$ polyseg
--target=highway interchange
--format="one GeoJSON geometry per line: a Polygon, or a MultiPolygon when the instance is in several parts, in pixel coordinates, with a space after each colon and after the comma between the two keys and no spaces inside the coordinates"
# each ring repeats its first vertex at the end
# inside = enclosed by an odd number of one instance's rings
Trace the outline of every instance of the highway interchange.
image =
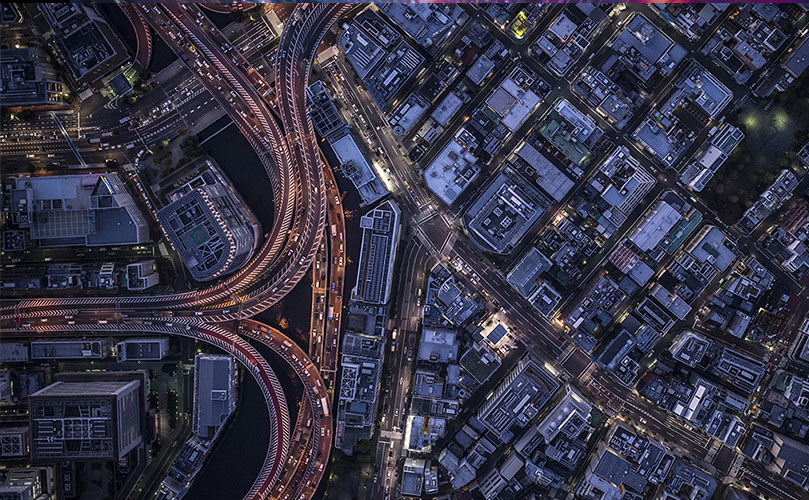
{"type": "MultiPolygon", "coordinates": [[[[265,498],[273,492],[291,497],[311,495],[319,483],[331,450],[332,428],[326,385],[309,357],[275,329],[246,319],[280,301],[311,267],[327,226],[326,178],[311,123],[307,115],[304,96],[314,55],[326,31],[347,10],[347,6],[319,4],[309,8],[295,7],[304,13],[284,28],[275,60],[275,85],[270,85],[201,13],[194,5],[139,6],[141,15],[196,75],[173,88],[183,93],[174,106],[160,110],[140,130],[124,123],[65,117],[72,129],[81,125],[86,138],[77,142],[80,151],[92,160],[109,157],[110,152],[132,143],[138,148],[159,136],[170,136],[184,125],[181,109],[199,109],[216,103],[228,114],[259,155],[273,183],[277,217],[259,252],[240,272],[207,288],[184,293],[143,297],[4,300],[0,309],[1,331],[37,333],[99,331],[172,333],[212,343],[238,358],[258,381],[271,415],[277,416],[264,468],[246,498],[265,498]],[[277,380],[266,362],[242,337],[260,341],[287,360],[306,388],[304,415],[312,415],[314,425],[295,444],[303,443],[304,455],[289,457],[290,435],[287,412],[277,380]],[[297,464],[287,480],[279,482],[287,459],[297,464]],[[238,321],[236,330],[222,325],[238,321]]],[[[452,241],[454,214],[441,211],[433,203],[390,135],[372,126],[372,134],[385,153],[404,220],[420,221],[413,229],[415,237],[405,248],[407,268],[401,272],[401,308],[396,319],[403,337],[388,364],[391,374],[401,375],[401,383],[381,398],[385,416],[379,448],[382,464],[388,460],[387,445],[401,439],[411,364],[404,360],[416,342],[416,292],[429,254],[450,265],[476,269],[475,276],[466,275],[467,283],[502,305],[519,341],[543,355],[560,376],[583,393],[596,388],[595,400],[605,407],[625,412],[629,420],[645,422],[645,427],[696,460],[706,459],[715,441],[643,399],[596,366],[573,342],[561,335],[559,326],[539,316],[508,287],[501,272],[479,260],[478,253],[463,242],[452,241]]],[[[4,159],[36,147],[44,154],[71,155],[66,143],[43,136],[21,142],[10,137],[0,147],[4,159]]],[[[789,500],[797,498],[793,489],[754,461],[744,460],[742,476],[789,500]]],[[[343,88],[371,124],[380,120],[368,97],[346,84],[343,88]]],[[[395,480],[378,482],[379,490],[395,485],[395,480]]],[[[340,276],[342,265],[331,269],[332,276],[340,276]]],[[[334,328],[325,320],[324,332],[334,328]]],[[[41,124],[30,129],[55,128],[41,124]]],[[[337,348],[330,352],[336,360],[337,348]]]]}
{"type": "MultiPolygon", "coordinates": [[[[99,331],[158,331],[192,337],[215,345],[232,354],[249,369],[264,394],[270,416],[271,436],[265,462],[246,498],[265,498],[271,494],[284,469],[290,439],[288,415],[280,386],[267,362],[242,338],[216,323],[243,320],[275,304],[291,290],[310,266],[325,226],[325,187],[321,159],[303,100],[312,58],[323,34],[347,7],[318,5],[303,15],[301,24],[290,23],[282,36],[277,66],[277,88],[282,89],[273,111],[257,89],[270,87],[230,45],[194,5],[139,6],[147,22],[190,68],[207,69],[196,73],[208,93],[224,108],[262,160],[273,183],[276,208],[274,225],[256,256],[235,275],[203,290],[157,296],[16,300],[3,302],[0,311],[3,332],[99,331]]],[[[286,496],[309,495],[317,487],[330,454],[332,430],[328,398],[308,397],[313,424],[308,446],[303,446],[314,459],[298,461],[286,496]]],[[[326,390],[318,372],[301,364],[309,358],[301,353],[292,362],[308,394],[326,390]]],[[[266,341],[268,330],[258,333],[261,327],[243,327],[243,335],[266,341]]],[[[2,153],[16,153],[13,146],[2,153]]],[[[276,338],[284,336],[276,331],[276,338]]]]}

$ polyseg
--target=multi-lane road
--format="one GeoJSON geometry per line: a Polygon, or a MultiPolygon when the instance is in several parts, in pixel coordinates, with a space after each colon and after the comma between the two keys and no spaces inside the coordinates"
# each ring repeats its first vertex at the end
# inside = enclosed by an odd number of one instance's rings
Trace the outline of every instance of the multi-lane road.
{"type": "MultiPolygon", "coordinates": [[[[286,465],[289,442],[289,420],[283,393],[268,363],[243,338],[217,323],[248,318],[280,300],[294,287],[308,268],[321,241],[326,218],[326,190],[322,164],[304,99],[311,62],[323,35],[348,6],[296,7],[294,18],[281,37],[276,64],[277,103],[267,100],[269,86],[195,5],[166,4],[138,7],[143,17],[196,75],[206,90],[230,116],[260,157],[274,186],[276,216],[272,228],[258,254],[235,275],[206,288],[182,293],[140,297],[37,299],[4,301],[0,307],[0,319],[4,330],[36,335],[46,331],[154,331],[183,335],[211,343],[235,356],[259,382],[270,412],[271,436],[265,462],[246,498],[266,498],[274,488],[286,465]]],[[[281,333],[252,322],[241,325],[241,333],[268,345],[290,364],[304,384],[311,422],[303,447],[294,451],[297,466],[282,494],[289,497],[310,496],[317,487],[330,454],[332,426],[325,384],[307,356],[288,341],[278,340],[281,333]]],[[[14,140],[3,143],[7,154],[15,154],[14,140]]]]}
{"type": "MultiPolygon", "coordinates": [[[[241,271],[206,288],[184,293],[152,296],[17,300],[0,303],[2,329],[36,334],[49,331],[151,331],[189,336],[218,346],[237,357],[258,380],[275,424],[265,466],[247,497],[264,498],[275,488],[288,497],[310,496],[317,487],[330,452],[332,426],[326,387],[310,359],[293,344],[285,345],[278,331],[244,319],[276,303],[291,290],[310,266],[322,240],[328,214],[326,181],[311,122],[306,114],[305,93],[314,54],[328,28],[349,8],[345,5],[297,6],[279,41],[274,70],[274,89],[207,19],[195,5],[138,6],[143,17],[192,70],[204,88],[181,107],[208,104],[212,99],[225,110],[260,157],[273,184],[277,216],[261,250],[241,271]],[[240,319],[239,333],[269,346],[292,366],[306,389],[304,414],[313,420],[298,440],[302,453],[287,462],[288,422],[282,394],[266,361],[236,333],[216,324],[240,319]],[[285,463],[297,467],[284,484],[277,484],[285,463]]],[[[644,400],[594,365],[587,355],[560,333],[558,326],[540,317],[510,289],[499,270],[478,260],[478,254],[463,241],[451,242],[453,214],[439,209],[419,184],[411,167],[402,159],[397,142],[374,128],[373,135],[383,149],[399,192],[395,194],[408,219],[428,222],[414,228],[418,240],[406,248],[416,256],[426,249],[447,263],[461,261],[481,275],[471,285],[500,302],[520,341],[545,356],[563,378],[580,390],[599,387],[599,400],[607,406],[616,401],[630,416],[647,421],[646,427],[697,458],[705,458],[712,447],[712,439],[694,432],[691,427],[644,400]]],[[[92,160],[105,154],[104,133],[114,134],[113,146],[145,144],[155,135],[182,127],[182,111],[159,112],[147,129],[118,124],[70,121],[69,128],[86,130],[86,138],[77,140],[78,151],[92,160]]],[[[400,377],[398,387],[384,397],[383,407],[395,411],[384,426],[388,443],[401,438],[407,391],[404,374],[409,378],[408,346],[414,343],[412,317],[413,274],[423,272],[423,262],[408,270],[403,287],[406,307],[400,316],[401,338],[397,355],[391,361],[393,378],[400,377]]],[[[66,142],[50,145],[50,136],[37,136],[20,145],[21,138],[13,135],[0,145],[0,155],[15,155],[39,146],[41,154],[71,154],[66,142]]],[[[345,89],[373,125],[380,120],[367,99],[353,94],[345,89]]],[[[765,473],[750,465],[745,473],[758,477],[765,473]]],[[[389,489],[396,479],[383,481],[379,487],[389,489]]],[[[41,124],[35,131],[57,129],[41,124]]],[[[342,270],[331,268],[334,277],[342,270]]]]}
{"type": "MultiPolygon", "coordinates": [[[[403,158],[399,144],[389,134],[381,133],[372,126],[368,133],[360,126],[370,149],[382,148],[385,167],[390,167],[390,179],[395,185],[394,195],[403,211],[403,221],[411,221],[411,229],[427,251],[449,265],[460,263],[462,268],[472,269],[478,276],[467,280],[467,285],[479,290],[501,307],[518,341],[544,356],[560,376],[581,392],[591,394],[594,401],[614,414],[622,413],[629,420],[642,423],[646,432],[657,436],[673,448],[698,460],[711,459],[715,454],[717,441],[641,397],[595,364],[587,354],[562,331],[561,325],[542,317],[508,285],[503,272],[488,262],[462,238],[452,238],[457,214],[451,207],[438,207],[427,202],[430,198],[416,176],[419,172],[403,158]]],[[[541,34],[542,28],[536,31],[522,43],[518,44],[491,26],[511,52],[550,83],[553,90],[533,116],[538,116],[561,96],[578,103],[566,82],[555,77],[530,57],[528,47],[541,34]]],[[[353,72],[339,59],[336,66],[343,73],[342,77],[333,78],[334,87],[365,116],[365,123],[374,124],[383,119],[383,115],[367,95],[354,90],[361,84],[354,81],[353,72]]],[[[405,413],[405,400],[398,401],[386,394],[383,401],[386,419],[395,419],[397,413],[405,413]]],[[[378,461],[381,469],[389,458],[384,449],[394,436],[383,422],[383,435],[380,440],[378,461]]],[[[456,128],[450,127],[447,133],[434,142],[422,161],[424,165],[441,149],[456,128]]],[[[615,143],[625,143],[624,138],[601,120],[600,125],[609,132],[615,143]]],[[[665,188],[681,189],[671,179],[676,173],[666,172],[667,183],[656,190],[655,195],[665,188]]],[[[561,12],[561,7],[553,7],[540,24],[547,25],[561,12]]],[[[633,12],[640,10],[638,6],[631,6],[613,20],[620,24],[633,12]]],[[[650,166],[652,162],[630,142],[627,147],[636,152],[644,165],[650,166]]],[[[509,151],[525,134],[515,134],[502,150],[509,151]]],[[[606,43],[610,30],[606,30],[596,41],[595,46],[606,43]]],[[[469,13],[481,22],[490,23],[476,9],[469,13]]],[[[488,83],[495,84],[510,65],[506,65],[488,83]]],[[[474,99],[458,115],[458,120],[476,105],[474,99]]],[[[786,490],[790,489],[779,477],[769,479],[786,490]]],[[[575,74],[588,62],[583,58],[570,74],[575,74]]],[[[669,85],[677,75],[669,77],[662,85],[669,85]]],[[[387,488],[392,483],[385,481],[378,488],[387,488]]],[[[699,208],[712,215],[701,203],[699,208]]],[[[740,91],[737,85],[729,86],[735,91],[740,91]]],[[[693,44],[681,42],[690,49],[693,44]]],[[[719,226],[721,221],[711,217],[719,226]]],[[[638,120],[645,113],[639,111],[638,120]]]]}

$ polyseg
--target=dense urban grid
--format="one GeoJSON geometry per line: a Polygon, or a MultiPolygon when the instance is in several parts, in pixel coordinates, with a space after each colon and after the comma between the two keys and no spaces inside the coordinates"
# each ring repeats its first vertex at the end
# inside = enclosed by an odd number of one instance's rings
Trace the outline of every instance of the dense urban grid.
{"type": "Polygon", "coordinates": [[[0,499],[335,499],[800,500],[809,498],[809,25],[809,4],[595,4],[382,4],[5,3],[0,6],[0,222],[0,499]]]}

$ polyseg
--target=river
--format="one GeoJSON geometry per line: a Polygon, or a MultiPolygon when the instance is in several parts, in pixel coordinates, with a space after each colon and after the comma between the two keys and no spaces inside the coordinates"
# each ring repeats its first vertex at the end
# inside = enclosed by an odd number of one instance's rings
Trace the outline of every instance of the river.
{"type": "MultiPolygon", "coordinates": [[[[231,418],[186,497],[190,500],[225,499],[239,499],[249,489],[264,459],[269,437],[268,425],[269,421],[262,396],[255,381],[242,370],[240,393],[237,411],[231,418]]],[[[235,126],[231,125],[208,140],[203,146],[211,157],[217,162],[259,220],[265,232],[271,227],[274,215],[271,184],[264,169],[255,153],[235,126]]],[[[311,280],[308,273],[282,303],[256,318],[277,327],[277,317],[284,317],[289,323],[288,331],[300,344],[301,337],[296,332],[307,332],[311,303],[311,280]]],[[[301,386],[288,366],[262,345],[253,343],[274,369],[284,390],[290,415],[290,425],[293,426],[297,415],[297,403],[301,395],[301,386]]],[[[229,118],[223,118],[198,135],[205,139],[228,122],[229,118]]]]}

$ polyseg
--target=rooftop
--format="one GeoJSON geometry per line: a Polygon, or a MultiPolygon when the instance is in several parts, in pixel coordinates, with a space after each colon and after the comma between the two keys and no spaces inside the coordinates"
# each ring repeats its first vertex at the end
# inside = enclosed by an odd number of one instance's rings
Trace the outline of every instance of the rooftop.
{"type": "Polygon", "coordinates": [[[457,360],[458,349],[458,345],[456,337],[456,331],[453,329],[428,327],[424,327],[418,349],[418,359],[438,363],[448,363],[457,360]]]}
{"type": "Polygon", "coordinates": [[[646,479],[639,475],[628,461],[609,450],[605,450],[601,456],[594,470],[595,474],[615,485],[621,485],[638,493],[642,493],[645,488],[647,483],[646,479]]]}
{"type": "Polygon", "coordinates": [[[512,426],[524,427],[540,410],[560,386],[533,358],[527,357],[522,359],[496,389],[490,393],[486,400],[478,409],[477,417],[485,427],[494,433],[501,441],[508,442],[513,437],[509,430],[512,426]]]}
{"type": "Polygon", "coordinates": [[[172,202],[158,211],[158,219],[194,279],[202,282],[236,271],[249,259],[256,246],[258,226],[253,215],[236,195],[234,191],[224,184],[222,179],[206,176],[210,182],[197,187],[179,196],[172,202]]]}
{"type": "Polygon", "coordinates": [[[356,286],[352,291],[352,298],[371,304],[385,304],[389,299],[392,282],[393,264],[398,244],[400,229],[400,210],[394,201],[388,200],[369,212],[361,218],[360,223],[362,234],[358,273],[356,286]]]}
{"type": "Polygon", "coordinates": [[[559,433],[563,433],[570,439],[576,439],[583,430],[589,426],[590,413],[592,409],[591,405],[579,395],[566,387],[566,392],[564,396],[543,420],[539,425],[539,431],[548,443],[552,442],[559,433]]]}
{"type": "Polygon", "coordinates": [[[369,205],[379,200],[387,194],[387,190],[360,149],[349,127],[347,126],[332,134],[329,140],[329,144],[336,156],[343,174],[352,182],[359,192],[361,206],[369,205]]]}
{"type": "Polygon", "coordinates": [[[39,240],[40,246],[68,246],[75,245],[98,246],[133,245],[147,242],[149,237],[147,222],[117,173],[15,178],[15,188],[11,193],[11,200],[13,217],[20,227],[29,228],[32,239],[39,240]]]}
{"type": "Polygon", "coordinates": [[[526,182],[522,176],[507,166],[500,173],[470,207],[465,213],[464,218],[474,241],[488,251],[500,254],[509,254],[526,233],[552,203],[534,187],[526,182]]]}
{"type": "Polygon", "coordinates": [[[630,235],[629,238],[641,251],[646,252],[656,247],[675,226],[682,218],[680,212],[666,202],[661,200],[647,213],[630,235]]]}
{"type": "Polygon", "coordinates": [[[441,151],[424,171],[424,178],[428,188],[446,204],[451,206],[459,196],[477,176],[480,171],[476,158],[457,141],[453,138],[441,151]]]}
{"type": "Polygon", "coordinates": [[[88,5],[64,3],[45,3],[38,6],[56,35],[55,39],[74,78],[82,83],[90,83],[121,66],[128,58],[126,49],[108,23],[95,11],[94,7],[88,5]]]}
{"type": "Polygon", "coordinates": [[[539,277],[542,273],[550,268],[552,264],[537,248],[532,246],[519,262],[509,273],[506,280],[525,298],[530,298],[533,293],[539,288],[539,277]]]}
{"type": "Polygon", "coordinates": [[[198,354],[195,358],[194,375],[194,397],[193,428],[196,435],[203,439],[213,439],[229,416],[235,410],[237,399],[236,382],[238,376],[233,358],[227,355],[198,354]]]}
{"type": "Polygon", "coordinates": [[[574,182],[565,174],[560,170],[547,158],[528,142],[524,141],[516,152],[516,155],[527,163],[537,174],[537,184],[557,202],[561,201],[574,186],[574,182]]]}
{"type": "Polygon", "coordinates": [[[708,348],[712,344],[707,339],[691,331],[685,331],[677,337],[669,348],[675,359],[689,366],[693,367],[701,361],[708,348]]]}

